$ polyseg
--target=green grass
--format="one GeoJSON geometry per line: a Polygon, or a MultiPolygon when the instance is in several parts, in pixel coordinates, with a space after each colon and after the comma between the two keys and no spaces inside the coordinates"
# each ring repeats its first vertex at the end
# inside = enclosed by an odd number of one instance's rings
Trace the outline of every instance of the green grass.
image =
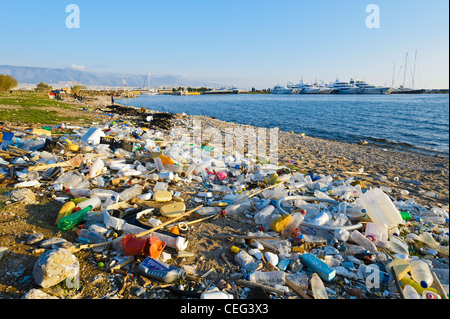
{"type": "Polygon", "coordinates": [[[70,116],[70,110],[75,110],[81,107],[78,105],[58,100],[54,100],[49,98],[47,93],[31,92],[20,92],[16,91],[12,93],[6,92],[0,92],[0,121],[18,122],[27,123],[37,123],[53,125],[63,122],[69,122],[86,119],[78,116],[70,116]],[[48,110],[48,108],[57,108],[65,111],[59,113],[55,110],[48,110]],[[1,108],[2,104],[8,106],[8,108],[1,108]],[[16,108],[11,108],[12,106],[16,108]]]}

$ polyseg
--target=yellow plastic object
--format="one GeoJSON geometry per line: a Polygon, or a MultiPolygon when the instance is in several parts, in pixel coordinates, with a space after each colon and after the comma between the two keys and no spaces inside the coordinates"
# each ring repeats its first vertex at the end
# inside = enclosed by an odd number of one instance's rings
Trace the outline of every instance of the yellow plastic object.
{"type": "Polygon", "coordinates": [[[172,196],[169,191],[158,190],[158,191],[154,193],[153,198],[154,201],[159,202],[164,202],[172,200],[172,196]]]}
{"type": "Polygon", "coordinates": [[[421,294],[425,291],[428,291],[439,294],[440,295],[438,291],[435,289],[430,287],[426,288],[423,288],[419,283],[409,278],[405,277],[400,280],[401,287],[403,288],[406,286],[404,285],[409,285],[413,287],[419,294],[421,294]]]}
{"type": "Polygon", "coordinates": [[[67,146],[69,151],[76,152],[79,150],[79,145],[78,145],[67,139],[65,139],[66,143],[68,144],[67,146]]]}
{"type": "Polygon", "coordinates": [[[174,203],[165,205],[160,208],[160,214],[165,217],[171,217],[171,218],[179,216],[185,212],[186,208],[185,204],[182,202],[178,202],[174,203]]]}
{"type": "Polygon", "coordinates": [[[292,215],[288,214],[286,214],[279,217],[270,223],[270,225],[271,229],[277,232],[281,232],[282,229],[286,227],[286,226],[292,218],[292,215]]]}
{"type": "Polygon", "coordinates": [[[158,157],[162,160],[163,165],[170,164],[175,164],[175,161],[171,158],[170,157],[163,154],[158,157]]]}
{"type": "Polygon", "coordinates": [[[398,280],[400,280],[406,276],[410,269],[410,263],[404,259],[398,258],[390,262],[385,266],[386,270],[386,272],[390,274],[391,268],[394,267],[398,280]]]}
{"type": "Polygon", "coordinates": [[[37,136],[42,135],[51,136],[51,132],[47,130],[43,129],[33,128],[31,133],[34,135],[39,135],[37,136]]]}
{"type": "Polygon", "coordinates": [[[58,214],[56,221],[55,220],[55,225],[58,225],[59,220],[62,218],[71,214],[76,205],[73,201],[68,201],[70,202],[66,202],[61,208],[58,214]]]}

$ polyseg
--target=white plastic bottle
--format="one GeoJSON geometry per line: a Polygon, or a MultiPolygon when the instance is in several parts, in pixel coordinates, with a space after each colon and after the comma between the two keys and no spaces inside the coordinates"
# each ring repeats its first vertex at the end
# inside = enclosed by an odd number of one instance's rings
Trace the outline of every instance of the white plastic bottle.
{"type": "Polygon", "coordinates": [[[245,212],[250,210],[251,209],[251,205],[249,201],[247,200],[237,204],[233,204],[229,206],[225,209],[226,214],[231,215],[238,215],[245,212]]]}
{"type": "Polygon", "coordinates": [[[304,218],[304,214],[300,212],[296,213],[294,213],[293,212],[292,217],[288,224],[282,229],[281,233],[282,237],[286,238],[292,235],[292,233],[294,230],[296,228],[303,222],[304,218]]]}
{"type": "Polygon", "coordinates": [[[101,206],[101,202],[99,198],[100,197],[95,196],[77,204],[77,207],[81,208],[79,209],[83,209],[91,204],[92,207],[91,211],[92,210],[96,209],[96,208],[101,206]]]}
{"type": "Polygon", "coordinates": [[[246,276],[246,279],[250,281],[251,282],[266,285],[285,285],[285,279],[286,273],[283,271],[256,271],[246,276]]]}
{"type": "Polygon", "coordinates": [[[328,294],[322,280],[317,273],[313,273],[310,283],[311,283],[311,288],[313,293],[314,299],[329,299],[328,294]]]}
{"type": "Polygon", "coordinates": [[[427,288],[431,286],[433,282],[433,277],[429,268],[428,264],[421,260],[413,260],[410,265],[411,267],[411,271],[410,269],[411,275],[413,280],[419,283],[423,288],[427,288]]]}
{"type": "Polygon", "coordinates": [[[89,170],[88,178],[92,178],[97,176],[101,174],[102,170],[105,165],[102,159],[101,158],[97,158],[90,167],[89,170]]]}

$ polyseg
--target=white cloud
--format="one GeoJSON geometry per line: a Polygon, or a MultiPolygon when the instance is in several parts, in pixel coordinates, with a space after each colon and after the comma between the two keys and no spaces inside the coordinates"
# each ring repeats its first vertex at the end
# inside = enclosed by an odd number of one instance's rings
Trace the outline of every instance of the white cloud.
{"type": "Polygon", "coordinates": [[[84,70],[87,68],[83,65],[81,65],[72,64],[69,68],[77,70],[84,70]]]}

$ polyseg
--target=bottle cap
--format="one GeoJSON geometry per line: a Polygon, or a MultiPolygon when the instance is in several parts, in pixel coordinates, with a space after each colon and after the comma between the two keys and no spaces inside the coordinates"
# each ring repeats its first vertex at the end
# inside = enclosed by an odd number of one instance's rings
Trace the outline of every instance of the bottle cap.
{"type": "Polygon", "coordinates": [[[421,281],[420,284],[422,288],[428,288],[428,285],[426,281],[421,281]]]}

